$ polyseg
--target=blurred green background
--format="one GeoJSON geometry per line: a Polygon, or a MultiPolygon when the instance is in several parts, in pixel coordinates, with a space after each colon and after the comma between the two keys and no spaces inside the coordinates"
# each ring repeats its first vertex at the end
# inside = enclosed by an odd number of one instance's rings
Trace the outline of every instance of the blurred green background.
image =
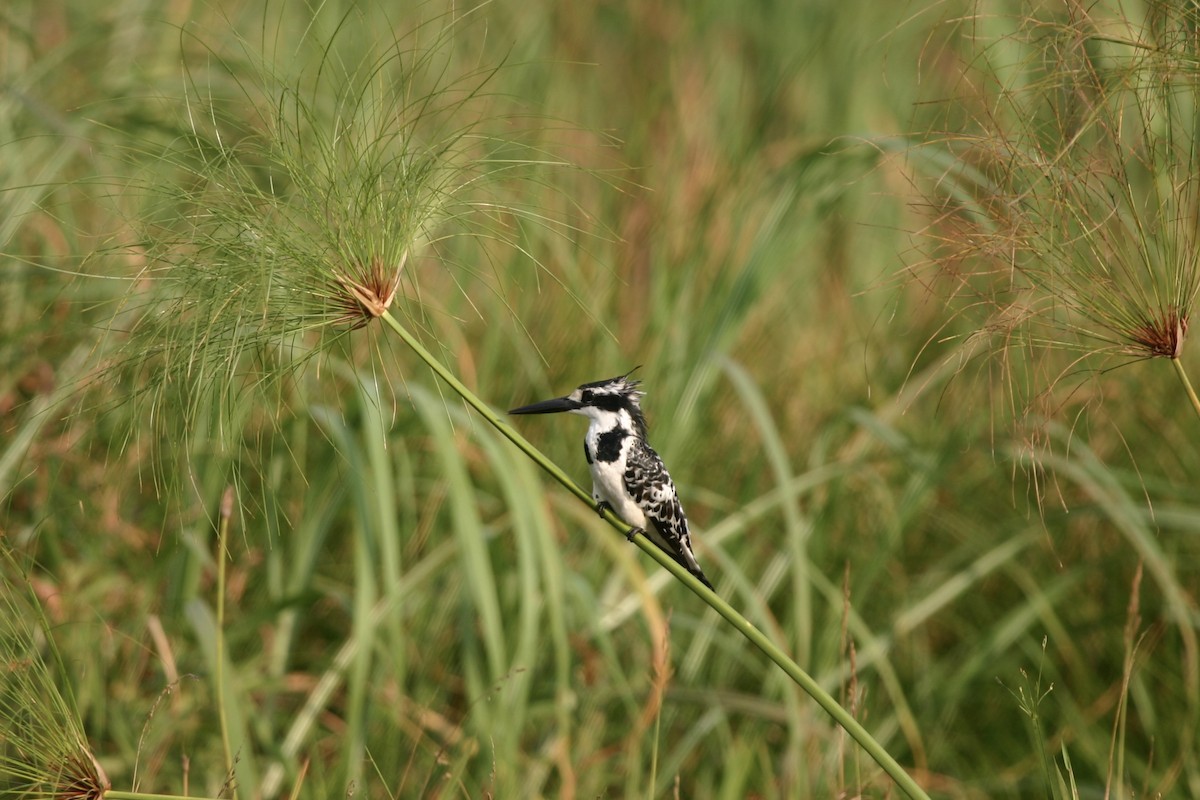
{"type": "MultiPolygon", "coordinates": [[[[375,329],[360,331],[307,385],[247,419],[240,449],[169,439],[103,368],[121,338],[121,299],[146,280],[129,221],[149,212],[132,185],[174,180],[149,145],[184,138],[186,73],[226,115],[238,113],[237,83],[306,36],[327,40],[350,9],[340,46],[383,30],[423,43],[418,22],[466,18],[448,39],[456,65],[502,66],[488,89],[512,130],[583,169],[548,168],[506,191],[558,224],[510,227],[498,240],[448,239],[416,260],[424,334],[466,384],[499,409],[527,403],[641,365],[652,442],[670,468],[695,527],[700,560],[722,594],[793,654],[937,797],[1051,797],[1045,761],[1068,757],[1082,796],[1200,796],[1200,670],[1196,645],[1200,514],[1194,420],[1163,363],[1144,363],[1082,379],[1047,431],[1053,447],[1035,467],[994,364],[966,339],[971,323],[905,272],[927,218],[912,175],[937,176],[938,164],[907,157],[910,145],[954,117],[941,102],[962,92],[974,36],[1002,32],[1020,3],[498,1],[471,11],[458,4],[8,0],[0,23],[0,536],[29,561],[89,738],[116,787],[215,796],[225,781],[216,706],[230,709],[241,797],[282,796],[298,784],[303,797],[885,797],[897,792],[812,703],[698,601],[467,413],[408,352],[375,329]],[[239,508],[229,556],[228,697],[214,693],[215,509],[225,485],[237,483],[239,508]]],[[[521,419],[516,426],[584,483],[580,419],[521,419]]]]}

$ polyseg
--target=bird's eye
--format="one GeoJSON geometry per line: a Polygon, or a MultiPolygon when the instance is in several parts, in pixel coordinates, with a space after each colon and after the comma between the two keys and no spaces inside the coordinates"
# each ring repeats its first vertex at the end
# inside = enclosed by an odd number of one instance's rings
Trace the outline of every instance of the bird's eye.
{"type": "Polygon", "coordinates": [[[591,390],[584,390],[581,395],[581,402],[586,403],[591,401],[593,394],[591,390]]]}

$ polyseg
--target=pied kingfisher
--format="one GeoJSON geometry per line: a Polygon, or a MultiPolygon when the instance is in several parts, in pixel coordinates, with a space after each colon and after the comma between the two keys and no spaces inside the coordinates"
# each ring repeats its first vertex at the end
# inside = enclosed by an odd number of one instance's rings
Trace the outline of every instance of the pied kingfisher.
{"type": "Polygon", "coordinates": [[[611,510],[633,527],[629,538],[639,531],[712,590],[712,585],[701,569],[692,551],[688,523],[672,480],[659,456],[648,444],[646,420],[640,406],[639,381],[630,380],[628,374],[581,385],[569,395],[513,409],[509,414],[534,414],[568,412],[588,417],[589,425],[584,442],[584,450],[593,480],[593,495],[598,513],[611,510]]]}

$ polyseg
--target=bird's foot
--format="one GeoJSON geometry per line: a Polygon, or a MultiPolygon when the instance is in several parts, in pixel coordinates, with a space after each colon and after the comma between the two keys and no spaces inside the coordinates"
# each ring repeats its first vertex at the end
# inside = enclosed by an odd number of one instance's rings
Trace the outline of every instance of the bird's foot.
{"type": "Polygon", "coordinates": [[[603,517],[606,511],[612,511],[612,506],[606,501],[599,501],[595,507],[595,509],[599,516],[603,517]]]}
{"type": "Polygon", "coordinates": [[[627,541],[632,542],[636,535],[640,534],[645,535],[646,531],[642,528],[636,527],[631,527],[626,535],[627,541]]]}

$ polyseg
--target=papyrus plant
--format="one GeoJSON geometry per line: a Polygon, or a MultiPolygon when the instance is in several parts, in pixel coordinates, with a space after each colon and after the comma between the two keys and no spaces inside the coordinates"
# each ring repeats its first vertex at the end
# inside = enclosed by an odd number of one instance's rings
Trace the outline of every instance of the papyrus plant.
{"type": "Polygon", "coordinates": [[[955,34],[971,57],[962,73],[961,96],[940,105],[944,113],[929,141],[913,152],[929,180],[922,186],[935,214],[921,236],[925,258],[910,272],[947,302],[950,334],[993,357],[990,368],[1007,409],[1031,424],[1026,430],[1037,445],[1041,423],[1081,396],[1078,378],[1096,376],[1115,366],[1156,360],[1169,362],[1180,380],[1180,400],[1200,412],[1200,405],[1183,364],[1200,278],[1200,13],[1195,3],[1147,3],[1140,12],[1134,4],[1068,2],[1037,7],[1031,16],[1013,19],[982,14],[956,23],[955,34]]]}

